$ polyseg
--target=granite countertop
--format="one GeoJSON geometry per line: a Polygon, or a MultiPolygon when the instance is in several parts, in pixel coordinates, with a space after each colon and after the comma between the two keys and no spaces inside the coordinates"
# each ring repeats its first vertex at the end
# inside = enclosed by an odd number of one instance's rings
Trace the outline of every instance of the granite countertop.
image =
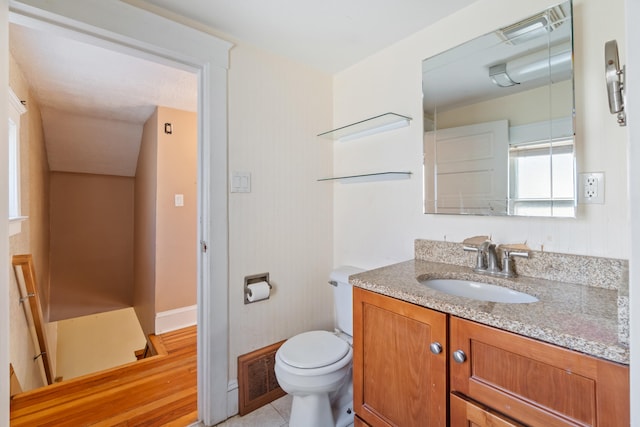
{"type": "Polygon", "coordinates": [[[459,317],[619,363],[629,364],[629,347],[619,341],[617,290],[522,276],[513,279],[487,276],[475,273],[469,267],[416,259],[376,269],[350,276],[349,282],[354,286],[459,317]],[[487,302],[449,295],[429,288],[418,281],[430,278],[450,278],[470,280],[500,285],[538,297],[539,302],[520,304],[487,302]]]}

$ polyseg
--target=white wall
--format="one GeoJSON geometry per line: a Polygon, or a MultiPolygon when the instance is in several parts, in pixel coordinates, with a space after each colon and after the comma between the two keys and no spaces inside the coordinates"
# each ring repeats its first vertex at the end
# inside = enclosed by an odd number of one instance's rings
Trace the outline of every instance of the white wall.
{"type": "Polygon", "coordinates": [[[618,126],[609,114],[603,78],[603,48],[605,41],[616,38],[624,50],[624,0],[574,0],[576,89],[578,172],[605,171],[607,202],[603,205],[579,205],[578,219],[554,219],[469,217],[422,214],[422,157],[421,60],[504,25],[510,24],[557,2],[553,0],[518,2],[506,0],[481,0],[335,76],[334,84],[334,124],[338,126],[389,111],[411,116],[415,119],[410,127],[350,142],[334,144],[334,174],[340,174],[380,170],[409,170],[413,172],[411,180],[334,186],[334,262],[374,267],[413,258],[413,239],[418,238],[457,241],[473,235],[489,234],[499,243],[527,241],[532,249],[628,259],[630,243],[626,174],[626,131],[618,126]]]}
{"type": "MultiPolygon", "coordinates": [[[[0,242],[0,259],[6,260],[0,264],[0,367],[6,367],[10,364],[9,351],[10,326],[9,317],[9,262],[5,261],[9,259],[9,240],[2,238],[0,242]]],[[[7,369],[0,369],[0,426],[8,425],[9,415],[9,373],[7,369]]],[[[4,147],[0,151],[0,164],[8,165],[8,155],[7,102],[0,102],[0,147],[4,147]]],[[[0,0],[0,52],[8,52],[8,1],[0,0]]],[[[0,99],[8,99],[8,93],[7,88],[9,79],[8,66],[8,55],[3,53],[0,57],[0,99]]],[[[0,177],[0,201],[0,217],[4,218],[8,217],[8,175],[3,173],[0,177]]],[[[8,223],[0,220],[0,236],[8,236],[8,223]]]]}
{"type": "Polygon", "coordinates": [[[229,378],[237,378],[236,366],[237,356],[311,329],[333,327],[332,288],[327,282],[332,265],[332,185],[315,181],[331,172],[332,145],[325,140],[317,138],[317,134],[332,127],[332,80],[330,76],[239,43],[231,52],[229,75],[229,171],[251,172],[251,193],[229,193],[229,230],[230,274],[229,293],[230,341],[229,378]],[[274,288],[269,300],[244,305],[244,276],[268,272],[274,288]]]}
{"type": "MultiPolygon", "coordinates": [[[[640,168],[630,166],[629,171],[630,199],[630,216],[636,220],[631,222],[631,236],[632,240],[630,262],[630,303],[631,385],[631,402],[640,402],[640,256],[640,223],[637,219],[640,215],[640,168]]],[[[621,62],[627,66],[627,81],[636,82],[628,86],[626,91],[627,99],[629,142],[629,165],[637,165],[640,161],[640,86],[637,82],[640,82],[640,52],[638,48],[640,44],[640,29],[635,18],[640,15],[640,3],[636,0],[626,0],[626,26],[628,41],[626,51],[621,51],[621,62]]],[[[640,405],[634,404],[631,408],[631,424],[635,427],[640,426],[640,405]]]]}

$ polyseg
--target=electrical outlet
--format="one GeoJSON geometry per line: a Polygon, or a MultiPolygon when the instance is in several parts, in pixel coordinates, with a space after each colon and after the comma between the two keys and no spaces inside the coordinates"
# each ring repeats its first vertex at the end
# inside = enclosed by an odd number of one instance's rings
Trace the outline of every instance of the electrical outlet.
{"type": "Polygon", "coordinates": [[[604,184],[604,173],[598,172],[600,173],[584,173],[580,174],[579,202],[587,204],[604,204],[604,193],[605,189],[604,184]]]}

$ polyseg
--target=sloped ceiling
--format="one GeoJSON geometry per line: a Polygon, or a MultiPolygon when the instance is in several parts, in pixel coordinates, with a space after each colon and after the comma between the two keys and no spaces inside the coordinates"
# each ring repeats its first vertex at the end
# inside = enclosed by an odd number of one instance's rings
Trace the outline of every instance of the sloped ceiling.
{"type": "Polygon", "coordinates": [[[195,74],[91,45],[11,24],[10,29],[10,52],[22,70],[40,106],[50,169],[54,171],[89,173],[134,177],[143,126],[157,105],[195,112],[197,108],[197,80],[195,74]]]}

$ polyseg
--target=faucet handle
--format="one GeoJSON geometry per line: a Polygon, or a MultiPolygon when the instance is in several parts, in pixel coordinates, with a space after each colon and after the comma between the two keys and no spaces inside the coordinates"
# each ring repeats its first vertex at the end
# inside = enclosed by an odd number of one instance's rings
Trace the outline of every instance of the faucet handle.
{"type": "Polygon", "coordinates": [[[523,257],[529,257],[531,249],[525,243],[520,244],[508,244],[500,245],[499,248],[502,252],[504,257],[514,256],[523,257]]]}
{"type": "Polygon", "coordinates": [[[520,244],[502,245],[499,247],[502,252],[502,274],[507,277],[515,277],[516,273],[513,271],[512,264],[511,256],[524,257],[529,257],[530,250],[525,242],[524,244],[520,244]]]}

